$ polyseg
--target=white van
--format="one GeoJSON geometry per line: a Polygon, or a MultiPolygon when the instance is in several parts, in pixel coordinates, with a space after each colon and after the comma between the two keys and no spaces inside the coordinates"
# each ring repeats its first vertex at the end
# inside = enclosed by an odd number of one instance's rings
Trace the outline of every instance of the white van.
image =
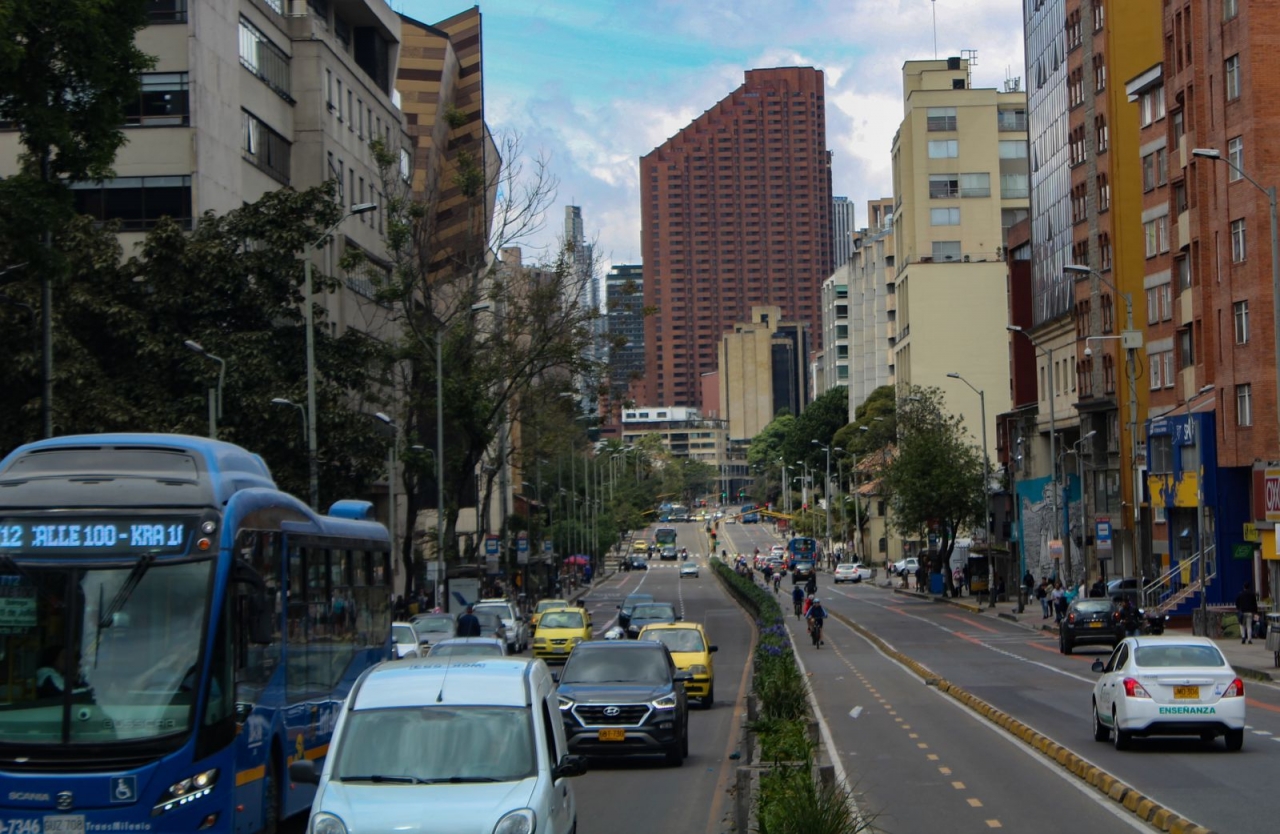
{"type": "Polygon", "coordinates": [[[573,789],[566,779],[586,772],[586,759],[569,754],[553,679],[543,660],[486,657],[459,661],[422,659],[383,663],[361,675],[343,706],[324,765],[306,760],[293,762],[288,771],[291,781],[318,784],[307,834],[348,834],[348,820],[364,831],[393,831],[404,834],[472,834],[478,830],[498,834],[569,834],[576,829],[576,804],[573,789]]]}

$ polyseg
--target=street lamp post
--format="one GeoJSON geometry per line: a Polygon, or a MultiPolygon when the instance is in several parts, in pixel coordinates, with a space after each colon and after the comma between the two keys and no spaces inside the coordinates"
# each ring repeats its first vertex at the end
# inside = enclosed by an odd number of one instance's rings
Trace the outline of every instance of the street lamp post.
{"type": "Polygon", "coordinates": [[[826,530],[825,534],[827,551],[832,549],[831,536],[831,486],[830,471],[831,447],[822,444],[814,438],[810,443],[817,446],[825,453],[826,461],[826,470],[824,486],[825,520],[826,530]]]}
{"type": "MultiPolygon", "coordinates": [[[[310,436],[309,427],[309,418],[308,413],[304,405],[285,398],[277,397],[271,400],[272,404],[287,406],[297,408],[301,414],[302,418],[303,434],[304,445],[310,436]]],[[[314,508],[317,504],[318,497],[314,491],[309,495],[310,505],[314,508]]],[[[316,485],[316,482],[312,481],[311,486],[313,491],[316,485]]]]}
{"type": "Polygon", "coordinates": [[[1275,369],[1277,380],[1277,416],[1280,417],[1280,212],[1278,212],[1277,191],[1276,186],[1264,187],[1228,157],[1223,157],[1217,148],[1194,148],[1191,153],[1195,157],[1224,162],[1251,185],[1266,195],[1269,207],[1273,312],[1273,346],[1275,369]]]}
{"type": "Polygon", "coordinates": [[[984,538],[987,543],[989,556],[988,561],[989,570],[988,587],[989,608],[995,608],[995,561],[990,549],[989,498],[990,483],[987,438],[985,414],[985,391],[974,386],[958,372],[951,372],[946,376],[962,382],[979,396],[982,445],[983,478],[982,489],[982,521],[984,528],[984,538]]]}
{"type": "Polygon", "coordinates": [[[209,437],[217,439],[218,423],[223,413],[222,406],[226,367],[226,360],[209,352],[195,340],[186,340],[183,345],[190,350],[215,362],[219,363],[219,376],[216,388],[209,389],[209,437]]]}
{"type": "MultiPolygon", "coordinates": [[[[1142,571],[1141,537],[1139,529],[1141,520],[1141,470],[1138,463],[1137,448],[1138,426],[1137,377],[1137,350],[1143,346],[1143,332],[1134,327],[1132,294],[1123,292],[1099,273],[1086,265],[1068,264],[1062,268],[1068,273],[1093,276],[1102,284],[1106,285],[1121,297],[1125,304],[1126,320],[1125,328],[1120,335],[1121,344],[1126,349],[1126,380],[1128,388],[1128,420],[1133,487],[1132,537],[1134,561],[1134,575],[1140,576],[1142,571]]],[[[1089,355],[1086,338],[1085,355],[1089,355]]]]}
{"type": "Polygon", "coordinates": [[[396,491],[397,454],[400,431],[399,425],[389,416],[382,412],[376,412],[375,417],[392,429],[393,433],[388,455],[388,492],[389,500],[388,517],[393,557],[397,563],[402,559],[397,544],[396,491]]]}
{"type": "MultiPolygon", "coordinates": [[[[308,252],[304,252],[304,285],[303,289],[306,349],[306,362],[308,425],[309,473],[311,484],[310,490],[313,507],[318,513],[319,492],[317,410],[314,309],[313,298],[313,264],[308,252]]],[[[318,249],[338,227],[343,222],[350,217],[376,210],[377,205],[373,203],[353,204],[346,213],[320,235],[307,249],[318,249]]]]}
{"type": "MultiPolygon", "coordinates": [[[[1050,496],[1054,522],[1054,537],[1060,537],[1061,531],[1058,503],[1058,469],[1056,449],[1055,384],[1053,349],[1044,347],[1020,326],[1007,325],[1006,329],[1011,332],[1020,334],[1027,338],[1035,348],[1046,354],[1048,363],[1048,390],[1050,424],[1049,429],[1051,476],[1051,487],[1050,496]]],[[[1025,542],[1022,552],[1025,566],[1025,542]]]]}

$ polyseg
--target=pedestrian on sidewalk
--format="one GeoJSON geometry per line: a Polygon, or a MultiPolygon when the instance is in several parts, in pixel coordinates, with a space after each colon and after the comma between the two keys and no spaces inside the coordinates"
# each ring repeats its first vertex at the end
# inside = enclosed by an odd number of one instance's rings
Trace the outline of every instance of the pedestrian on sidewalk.
{"type": "Polygon", "coordinates": [[[1042,609],[1042,619],[1048,619],[1050,612],[1049,588],[1047,579],[1042,577],[1040,584],[1035,587],[1034,595],[1041,605],[1042,609]]]}
{"type": "Polygon", "coordinates": [[[1258,601],[1257,594],[1253,591],[1251,582],[1246,582],[1236,601],[1236,607],[1241,628],[1242,643],[1253,643],[1253,624],[1258,612],[1258,601]]]}
{"type": "Polygon", "coordinates": [[[925,577],[927,568],[925,562],[920,562],[915,572],[915,590],[922,593],[925,589],[925,577]]]}
{"type": "Polygon", "coordinates": [[[1067,605],[1066,592],[1061,580],[1058,580],[1055,584],[1052,591],[1052,605],[1055,615],[1055,622],[1060,623],[1065,617],[1067,605]]]}
{"type": "Polygon", "coordinates": [[[1035,583],[1033,575],[1028,568],[1022,578],[1022,584],[1024,587],[1027,598],[1031,598],[1033,596],[1035,585],[1035,583]]]}

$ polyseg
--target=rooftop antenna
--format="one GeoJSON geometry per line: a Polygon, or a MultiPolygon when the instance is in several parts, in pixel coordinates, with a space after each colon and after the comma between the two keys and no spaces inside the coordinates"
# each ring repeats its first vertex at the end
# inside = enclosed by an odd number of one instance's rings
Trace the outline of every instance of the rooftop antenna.
{"type": "Polygon", "coordinates": [[[931,0],[933,21],[933,47],[934,59],[936,60],[938,55],[937,50],[937,36],[936,13],[936,4],[937,0],[931,0]]]}

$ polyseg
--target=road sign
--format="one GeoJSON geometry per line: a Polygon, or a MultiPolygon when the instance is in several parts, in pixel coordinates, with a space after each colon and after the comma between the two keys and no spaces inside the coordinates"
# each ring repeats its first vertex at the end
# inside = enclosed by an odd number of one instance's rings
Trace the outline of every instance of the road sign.
{"type": "Polygon", "coordinates": [[[543,549],[544,553],[551,553],[553,550],[553,544],[551,540],[545,540],[543,543],[543,549]]]}
{"type": "Polygon", "coordinates": [[[526,533],[521,532],[517,539],[517,564],[524,565],[528,564],[529,556],[529,541],[526,533]]]}
{"type": "Polygon", "coordinates": [[[1095,525],[1095,543],[1097,556],[1099,560],[1111,558],[1113,546],[1112,541],[1112,527],[1108,517],[1097,517],[1095,525]]]}
{"type": "Polygon", "coordinates": [[[499,536],[491,534],[486,536],[485,545],[485,553],[487,556],[492,555],[497,555],[499,552],[499,536]]]}
{"type": "Polygon", "coordinates": [[[1255,543],[1260,542],[1260,538],[1257,527],[1255,524],[1247,522],[1243,524],[1243,539],[1247,542],[1255,543]]]}

